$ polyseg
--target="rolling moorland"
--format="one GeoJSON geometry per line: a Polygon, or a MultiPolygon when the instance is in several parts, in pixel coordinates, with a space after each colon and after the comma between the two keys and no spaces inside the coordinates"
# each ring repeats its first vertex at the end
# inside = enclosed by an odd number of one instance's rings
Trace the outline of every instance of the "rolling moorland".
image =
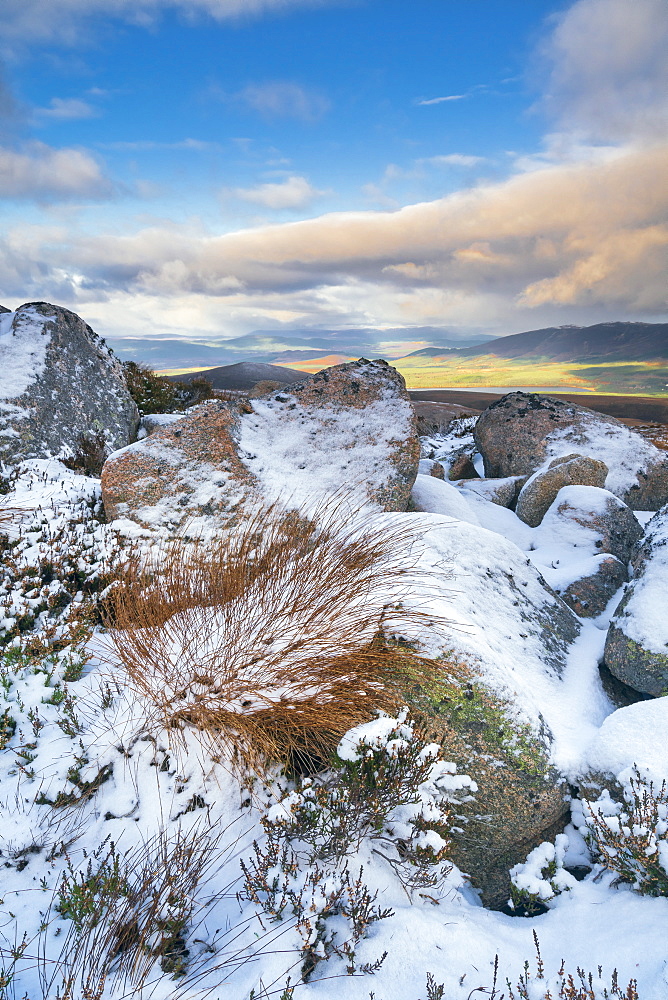
{"type": "MultiPolygon", "coordinates": [[[[617,322],[591,326],[550,328],[503,337],[477,346],[458,348],[425,348],[392,362],[404,377],[409,388],[517,386],[545,389],[559,387],[576,392],[616,393],[660,396],[668,393],[668,324],[627,323],[617,322]]],[[[312,361],[292,361],[289,366],[307,372],[316,371],[319,359],[312,361]]]]}
{"type": "MultiPolygon", "coordinates": [[[[446,388],[525,387],[542,391],[559,389],[573,392],[655,396],[668,395],[668,324],[614,322],[585,327],[572,326],[548,328],[502,337],[465,347],[445,346],[427,347],[391,361],[412,389],[446,388]]],[[[367,343],[359,345],[358,352],[347,346],[342,354],[329,350],[267,351],[260,353],[252,338],[241,338],[248,342],[245,356],[230,355],[231,362],[250,361],[273,364],[307,374],[366,355],[376,356],[367,343]]],[[[214,360],[216,350],[193,345],[190,367],[180,346],[182,367],[160,369],[166,374],[175,375],[214,366],[200,361],[200,352],[205,349],[214,360]]]]}

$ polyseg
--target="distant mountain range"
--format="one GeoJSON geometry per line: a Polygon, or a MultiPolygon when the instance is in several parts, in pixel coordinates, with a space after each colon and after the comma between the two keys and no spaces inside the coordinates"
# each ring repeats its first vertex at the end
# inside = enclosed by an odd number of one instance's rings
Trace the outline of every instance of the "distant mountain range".
{"type": "MultiPolygon", "coordinates": [[[[469,346],[458,349],[455,353],[463,357],[490,354],[506,358],[532,358],[564,362],[625,361],[668,360],[668,323],[653,324],[641,322],[609,322],[586,327],[570,326],[546,328],[499,338],[483,346],[469,346]]],[[[419,355],[425,352],[415,352],[419,355]]]]}
{"type": "Polygon", "coordinates": [[[455,347],[466,347],[495,339],[485,334],[460,338],[443,327],[411,327],[381,330],[372,328],[352,330],[316,330],[296,329],[288,331],[272,331],[258,330],[246,335],[212,344],[204,344],[173,338],[160,339],[138,338],[108,338],[108,344],[121,360],[146,363],[155,369],[181,368],[225,365],[243,361],[286,364],[335,355],[358,358],[384,356],[384,344],[393,342],[431,342],[437,351],[446,351],[455,347]]]}
{"type": "Polygon", "coordinates": [[[219,367],[243,361],[270,364],[297,364],[337,355],[354,358],[384,356],[379,344],[404,340],[432,340],[432,345],[394,359],[393,364],[408,358],[413,365],[421,359],[434,365],[440,357],[448,360],[489,355],[501,358],[583,363],[651,361],[668,359],[668,323],[610,322],[585,327],[577,326],[552,327],[500,337],[484,335],[462,339],[447,336],[447,329],[433,327],[313,331],[299,329],[292,331],[259,331],[215,344],[200,344],[178,339],[110,338],[109,343],[121,360],[141,361],[155,368],[219,367]]]}

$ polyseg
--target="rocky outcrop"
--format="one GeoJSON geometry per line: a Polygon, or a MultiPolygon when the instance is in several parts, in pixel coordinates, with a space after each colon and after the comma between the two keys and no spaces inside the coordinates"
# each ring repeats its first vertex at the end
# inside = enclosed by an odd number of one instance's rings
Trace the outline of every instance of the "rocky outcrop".
{"type": "Polygon", "coordinates": [[[552,459],[575,453],[604,462],[609,467],[605,487],[623,500],[634,510],[654,510],[668,501],[668,460],[664,453],[620,421],[572,403],[531,393],[513,392],[496,401],[481,414],[475,429],[476,444],[484,460],[486,477],[532,474],[548,465],[552,459]]]}
{"type": "Polygon", "coordinates": [[[327,369],[314,378],[254,400],[210,401],[193,408],[174,422],[150,430],[147,438],[109,457],[102,474],[103,501],[109,518],[128,517],[146,527],[177,528],[205,516],[224,524],[240,515],[249,503],[280,501],[290,506],[315,505],[328,498],[346,495],[356,507],[369,503],[384,510],[406,510],[417,468],[420,446],[415,434],[413,413],[401,376],[385,362],[362,361],[327,369]]]}
{"type": "Polygon", "coordinates": [[[53,457],[72,459],[93,447],[103,454],[128,444],[135,435],[140,416],[126,386],[122,367],[101,338],[77,315],[58,306],[37,302],[22,306],[13,313],[3,312],[0,321],[0,460],[9,465],[28,459],[53,457]]]}
{"type": "Polygon", "coordinates": [[[577,454],[572,454],[552,460],[544,471],[539,471],[529,478],[519,494],[516,506],[517,516],[531,527],[538,527],[560,489],[570,485],[584,485],[603,488],[609,468],[605,463],[577,454]]]}
{"type": "MultiPolygon", "coordinates": [[[[453,566],[453,580],[443,580],[443,611],[453,625],[440,639],[426,636],[424,652],[440,662],[441,677],[426,689],[412,687],[406,695],[411,708],[424,714],[431,733],[445,746],[447,759],[457,760],[462,771],[471,775],[478,785],[475,801],[465,808],[466,820],[455,838],[452,858],[470,877],[486,905],[502,906],[508,898],[509,867],[525,859],[527,852],[563,827],[566,810],[564,781],[550,764],[552,740],[550,713],[558,702],[562,674],[570,647],[582,628],[572,611],[554,594],[520,548],[493,532],[464,522],[439,520],[426,534],[429,563],[437,580],[445,565],[453,566]]],[[[449,484],[436,482],[435,486],[449,488],[449,484]]],[[[430,524],[423,513],[421,523],[430,524]]]]}
{"type": "Polygon", "coordinates": [[[644,537],[632,557],[634,576],[628,585],[609,628],[605,649],[605,664],[614,676],[637,691],[658,697],[668,694],[668,618],[666,614],[666,595],[668,591],[668,507],[664,507],[650,521],[644,537]]]}
{"type": "Polygon", "coordinates": [[[549,763],[550,735],[518,721],[512,706],[479,681],[474,671],[453,653],[447,655],[442,664],[443,681],[433,683],[428,691],[415,686],[406,695],[407,703],[427,727],[431,737],[442,745],[446,759],[457,761],[459,770],[473,778],[478,788],[473,801],[458,807],[457,812],[464,817],[453,835],[449,857],[469,878],[473,886],[480,891],[483,905],[498,909],[503,907],[509,897],[509,869],[525,858],[534,847],[562,831],[568,821],[567,784],[549,763]]]}

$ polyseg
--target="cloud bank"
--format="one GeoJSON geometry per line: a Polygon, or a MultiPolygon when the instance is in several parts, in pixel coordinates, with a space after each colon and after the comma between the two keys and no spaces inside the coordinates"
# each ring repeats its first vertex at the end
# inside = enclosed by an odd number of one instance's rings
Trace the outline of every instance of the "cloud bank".
{"type": "MultiPolygon", "coordinates": [[[[329,298],[346,288],[352,312],[363,296],[369,304],[388,299],[388,316],[365,314],[377,323],[396,315],[396,300],[404,298],[421,322],[434,321],[433,310],[441,310],[441,322],[452,322],[447,303],[455,303],[458,317],[466,313],[465,306],[494,296],[528,312],[539,306],[599,308],[646,317],[665,313],[668,264],[668,145],[611,153],[606,161],[552,166],[393,212],[336,213],[293,223],[248,229],[219,236],[180,230],[177,226],[147,228],[129,236],[61,236],[55,255],[53,233],[41,248],[34,242],[39,232],[33,229],[29,251],[43,291],[46,284],[62,293],[69,284],[69,298],[96,300],[113,292],[166,299],[192,295],[225,299],[232,306],[278,309],[299,316],[301,308],[318,311],[318,298],[327,316],[329,298]],[[57,272],[49,262],[59,260],[57,272]]],[[[4,247],[5,267],[10,271],[22,240],[18,233],[4,247]]]]}

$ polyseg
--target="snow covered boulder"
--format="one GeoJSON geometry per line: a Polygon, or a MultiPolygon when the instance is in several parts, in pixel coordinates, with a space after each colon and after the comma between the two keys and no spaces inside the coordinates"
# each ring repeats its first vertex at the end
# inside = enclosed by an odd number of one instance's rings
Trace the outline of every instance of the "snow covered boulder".
{"type": "Polygon", "coordinates": [[[239,438],[239,454],[245,466],[261,484],[264,495],[270,502],[279,498],[296,505],[348,491],[357,505],[368,503],[387,511],[406,511],[417,472],[420,451],[414,411],[402,376],[384,360],[360,360],[326,369],[305,380],[250,401],[251,411],[242,417],[239,438]]]}
{"type": "Polygon", "coordinates": [[[608,716],[584,753],[584,764],[590,777],[612,778],[622,783],[630,777],[635,766],[659,787],[664,780],[668,780],[668,742],[660,736],[668,731],[668,697],[642,701],[619,709],[608,716]]]}
{"type": "Polygon", "coordinates": [[[432,475],[419,474],[414,483],[411,496],[413,510],[443,515],[449,517],[475,525],[480,525],[479,519],[463,494],[452,484],[432,475]]]}
{"type": "Polygon", "coordinates": [[[624,563],[628,563],[636,544],[643,536],[643,529],[630,508],[616,496],[607,490],[590,486],[577,485],[562,487],[543,520],[541,531],[537,534],[540,540],[551,535],[555,542],[612,554],[624,563]]]}
{"type": "Polygon", "coordinates": [[[547,468],[553,459],[576,453],[605,463],[609,469],[604,486],[636,510],[654,510],[668,502],[668,460],[663,452],[618,420],[572,403],[532,393],[512,392],[496,401],[482,413],[475,426],[475,442],[483,457],[486,476],[496,477],[530,474],[547,468]]]}
{"type": "MultiPolygon", "coordinates": [[[[425,717],[430,730],[445,748],[447,759],[455,760],[479,785],[474,802],[465,808],[466,821],[454,839],[452,859],[471,879],[487,906],[503,906],[509,895],[509,868],[521,862],[534,847],[562,829],[566,811],[565,786],[557,768],[552,765],[554,742],[566,722],[561,702],[564,672],[572,645],[581,631],[577,618],[550,589],[519,547],[494,532],[469,523],[432,517],[434,525],[425,536],[424,565],[431,570],[442,598],[416,597],[423,609],[431,608],[453,623],[447,634],[420,634],[421,650],[441,663],[441,680],[424,690],[413,684],[407,685],[406,702],[425,717]],[[442,577],[445,566],[452,566],[451,579],[442,577]]],[[[429,525],[428,515],[421,515],[421,524],[429,525]]],[[[449,485],[434,481],[437,488],[449,485]]]]}
{"type": "Polygon", "coordinates": [[[148,437],[109,457],[101,477],[105,509],[110,518],[128,517],[146,527],[176,528],[209,516],[221,525],[241,516],[248,504],[279,502],[292,506],[316,505],[329,497],[347,493],[353,506],[360,507],[367,503],[385,510],[405,510],[417,471],[420,450],[414,427],[414,416],[401,376],[384,361],[360,361],[324,370],[314,377],[257,399],[228,402],[214,400],[198,405],[176,421],[151,431],[148,437]]]}
{"type": "Polygon", "coordinates": [[[562,487],[533,536],[533,558],[552,587],[580,617],[595,617],[602,613],[611,599],[628,578],[627,565],[635,544],[642,535],[642,529],[632,511],[618,498],[608,491],[597,487],[577,485],[562,487]]]}
{"type": "Polygon", "coordinates": [[[545,471],[539,471],[529,478],[520,491],[516,507],[517,516],[531,527],[538,527],[560,489],[566,486],[576,484],[603,488],[609,470],[605,463],[579,454],[572,454],[552,460],[545,471]]]}
{"type": "Polygon", "coordinates": [[[13,464],[29,459],[77,457],[86,447],[94,446],[107,453],[128,444],[135,435],[140,416],[126,386],[122,366],[94,331],[75,314],[58,306],[37,302],[23,305],[13,313],[4,310],[0,316],[0,462],[13,464]]]}
{"type": "Polygon", "coordinates": [[[195,406],[183,418],[155,427],[147,437],[111,455],[102,469],[102,498],[108,519],[127,518],[149,529],[175,529],[187,524],[192,527],[202,518],[211,523],[225,524],[239,516],[258,484],[236,454],[240,417],[237,405],[215,400],[195,406]]]}
{"type": "Polygon", "coordinates": [[[605,649],[605,663],[613,675],[637,691],[655,696],[662,696],[668,694],[668,617],[666,613],[666,596],[668,592],[668,505],[657,513],[648,524],[645,535],[632,559],[634,577],[628,585],[609,628],[605,649]]]}
{"type": "Polygon", "coordinates": [[[519,493],[526,480],[525,476],[515,476],[496,479],[483,478],[457,481],[457,488],[466,493],[472,493],[485,499],[497,505],[512,509],[515,507],[519,493]]]}

